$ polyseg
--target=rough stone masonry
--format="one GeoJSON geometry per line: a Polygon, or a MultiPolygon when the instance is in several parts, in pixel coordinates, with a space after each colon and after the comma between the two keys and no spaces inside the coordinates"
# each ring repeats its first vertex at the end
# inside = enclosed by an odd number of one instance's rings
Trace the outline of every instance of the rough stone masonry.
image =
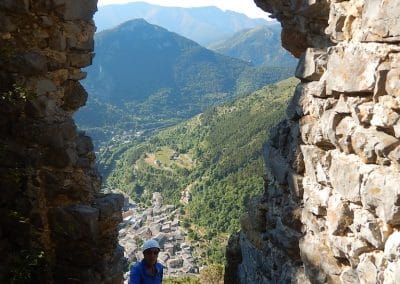
{"type": "Polygon", "coordinates": [[[79,81],[87,75],[79,69],[91,64],[95,28],[92,17],[97,8],[97,0],[0,0],[0,9],[0,195],[0,283],[122,283],[123,249],[118,246],[117,225],[121,220],[122,197],[114,194],[104,195],[99,193],[100,179],[95,169],[93,146],[90,138],[78,131],[71,117],[74,112],[85,103],[87,95],[79,81]]]}
{"type": "Polygon", "coordinates": [[[301,80],[287,111],[287,119],[275,128],[264,150],[264,157],[267,170],[265,192],[263,196],[253,199],[248,212],[243,218],[241,232],[231,237],[227,251],[228,263],[225,283],[381,283],[394,284],[400,282],[400,51],[400,2],[388,0],[354,0],[350,1],[326,0],[255,0],[256,4],[281,22],[283,46],[300,59],[295,75],[301,80]]]}

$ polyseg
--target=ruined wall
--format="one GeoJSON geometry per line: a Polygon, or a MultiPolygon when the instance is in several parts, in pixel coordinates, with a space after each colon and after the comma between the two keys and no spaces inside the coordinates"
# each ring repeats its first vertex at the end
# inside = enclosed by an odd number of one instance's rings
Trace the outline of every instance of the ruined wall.
{"type": "Polygon", "coordinates": [[[91,139],[77,130],[71,116],[86,100],[87,94],[79,82],[86,74],[79,69],[92,63],[93,37],[95,29],[92,17],[96,9],[97,0],[1,0],[0,5],[0,190],[0,283],[122,283],[123,252],[117,241],[117,225],[121,219],[120,209],[123,201],[121,196],[99,194],[100,180],[94,165],[95,159],[91,139]]]}
{"type": "Polygon", "coordinates": [[[236,283],[229,275],[236,275],[241,283],[398,283],[400,276],[400,50],[400,3],[396,1],[374,0],[326,1],[255,0],[257,4],[278,19],[283,27],[282,44],[295,55],[301,56],[296,75],[301,81],[287,110],[288,119],[276,127],[264,150],[264,156],[267,169],[265,196],[254,199],[242,221],[242,231],[231,238],[228,250],[228,263],[226,283],[236,283]]]}

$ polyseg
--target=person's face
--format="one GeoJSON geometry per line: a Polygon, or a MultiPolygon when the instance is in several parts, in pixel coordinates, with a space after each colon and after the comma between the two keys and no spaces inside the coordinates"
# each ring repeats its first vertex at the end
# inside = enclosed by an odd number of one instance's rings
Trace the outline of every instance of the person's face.
{"type": "Polygon", "coordinates": [[[143,252],[144,256],[144,261],[145,259],[146,264],[150,265],[154,265],[157,261],[158,256],[159,252],[159,249],[155,248],[150,248],[143,252]]]}

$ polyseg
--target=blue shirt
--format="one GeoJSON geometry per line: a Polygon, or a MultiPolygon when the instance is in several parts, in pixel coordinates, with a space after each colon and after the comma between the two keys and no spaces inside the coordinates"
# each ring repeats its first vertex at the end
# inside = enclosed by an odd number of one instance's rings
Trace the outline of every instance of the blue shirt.
{"type": "Polygon", "coordinates": [[[155,265],[156,273],[157,274],[153,275],[146,269],[145,264],[143,259],[142,261],[135,264],[135,265],[131,267],[130,274],[130,284],[158,284],[162,283],[163,273],[163,267],[160,263],[156,263],[155,265]]]}

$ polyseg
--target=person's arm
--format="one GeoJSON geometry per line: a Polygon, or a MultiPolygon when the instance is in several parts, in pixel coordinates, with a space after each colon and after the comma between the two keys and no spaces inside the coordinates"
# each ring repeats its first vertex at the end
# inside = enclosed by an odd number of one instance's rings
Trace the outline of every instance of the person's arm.
{"type": "Polygon", "coordinates": [[[133,266],[131,269],[130,273],[130,277],[129,284],[139,284],[141,283],[140,278],[140,272],[137,266],[133,266]]]}

